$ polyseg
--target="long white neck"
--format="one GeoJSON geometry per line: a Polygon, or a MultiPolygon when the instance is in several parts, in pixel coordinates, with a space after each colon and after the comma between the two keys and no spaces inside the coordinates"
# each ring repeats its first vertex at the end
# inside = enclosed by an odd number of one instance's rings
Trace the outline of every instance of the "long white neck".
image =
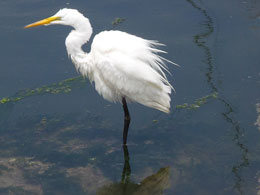
{"type": "Polygon", "coordinates": [[[76,69],[80,72],[85,76],[87,76],[89,71],[87,65],[88,67],[87,60],[87,53],[82,50],[82,46],[86,43],[87,43],[91,36],[92,32],[92,28],[90,23],[88,19],[82,16],[83,17],[80,17],[76,24],[72,24],[73,29],[74,28],[67,37],[65,42],[67,51],[69,56],[72,60],[75,65],[76,69]]]}

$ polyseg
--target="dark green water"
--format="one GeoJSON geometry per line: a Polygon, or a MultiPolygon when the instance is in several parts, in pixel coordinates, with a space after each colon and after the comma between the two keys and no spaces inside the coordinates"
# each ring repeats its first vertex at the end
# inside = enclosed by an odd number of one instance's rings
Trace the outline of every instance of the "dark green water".
{"type": "Polygon", "coordinates": [[[0,5],[0,45],[1,55],[0,88],[0,194],[45,194],[152,195],[162,194],[195,195],[207,194],[246,195],[260,194],[260,46],[260,3],[255,0],[212,0],[206,1],[202,0],[122,1],[61,1],[49,0],[27,1],[1,0],[0,5]],[[112,104],[102,99],[88,81],[80,78],[70,79],[79,76],[66,54],[64,40],[70,31],[70,27],[58,26],[42,27],[24,30],[23,26],[32,22],[52,15],[64,7],[76,8],[89,17],[95,33],[112,28],[112,22],[116,18],[125,18],[124,22],[114,28],[149,39],[157,40],[168,45],[164,48],[168,53],[165,57],[181,65],[180,68],[168,65],[173,76],[167,76],[177,91],[172,96],[172,110],[170,115],[136,104],[128,105],[132,116],[127,148],[122,148],[123,112],[120,104],[112,104]]]}

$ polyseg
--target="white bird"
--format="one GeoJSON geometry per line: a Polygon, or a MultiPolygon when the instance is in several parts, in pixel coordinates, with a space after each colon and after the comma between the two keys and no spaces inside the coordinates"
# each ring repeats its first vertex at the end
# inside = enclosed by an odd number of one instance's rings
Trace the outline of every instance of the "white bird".
{"type": "Polygon", "coordinates": [[[91,51],[87,53],[82,50],[82,46],[88,42],[92,34],[92,27],[88,19],[76,9],[71,9],[65,8],[60,10],[54,15],[50,17],[28,25],[24,27],[27,28],[43,25],[47,25],[58,24],[71,26],[74,28],[67,37],[65,43],[68,54],[78,71],[92,82],[94,81],[96,91],[105,99],[112,102],[122,102],[125,115],[124,125],[123,140],[124,146],[127,141],[128,128],[130,123],[130,115],[127,106],[127,102],[137,102],[146,106],[154,108],[169,114],[171,100],[170,95],[173,88],[167,79],[164,71],[169,72],[165,62],[176,64],[158,55],[158,53],[167,53],[155,47],[164,45],[156,41],[148,40],[124,32],[112,30],[101,32],[94,37],[91,47],[91,51]]]}

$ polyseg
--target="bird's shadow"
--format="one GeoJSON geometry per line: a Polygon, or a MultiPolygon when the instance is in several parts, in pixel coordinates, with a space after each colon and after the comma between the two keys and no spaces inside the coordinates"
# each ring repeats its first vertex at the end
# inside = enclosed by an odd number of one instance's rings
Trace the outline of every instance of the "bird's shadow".
{"type": "Polygon", "coordinates": [[[169,188],[170,184],[170,167],[164,167],[162,168],[157,172],[145,178],[140,182],[137,183],[131,180],[131,174],[130,157],[127,145],[123,145],[124,163],[124,167],[123,167],[121,180],[120,182],[116,182],[103,186],[97,190],[97,195],[116,195],[114,194],[123,195],[143,195],[164,194],[165,189],[169,188]]]}

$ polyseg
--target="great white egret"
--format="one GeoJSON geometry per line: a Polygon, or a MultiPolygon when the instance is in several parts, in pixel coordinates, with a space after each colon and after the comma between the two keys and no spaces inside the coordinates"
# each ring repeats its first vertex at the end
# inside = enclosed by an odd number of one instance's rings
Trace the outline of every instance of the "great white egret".
{"type": "Polygon", "coordinates": [[[65,43],[68,54],[78,71],[92,82],[94,81],[96,90],[105,99],[112,102],[122,102],[125,115],[123,137],[123,144],[127,144],[127,137],[130,120],[130,116],[126,102],[137,102],[146,106],[154,108],[169,114],[171,100],[170,95],[173,88],[166,77],[164,71],[169,72],[165,62],[174,63],[158,55],[158,53],[167,53],[155,47],[164,45],[156,41],[148,40],[120,31],[111,30],[101,32],[94,37],[91,47],[91,51],[87,53],[82,50],[82,46],[88,42],[92,33],[92,28],[88,18],[84,17],[78,10],[65,8],[60,10],[54,15],[50,17],[28,25],[24,27],[27,28],[43,25],[47,25],[58,24],[71,26],[74,28],[67,37],[65,43]]]}

